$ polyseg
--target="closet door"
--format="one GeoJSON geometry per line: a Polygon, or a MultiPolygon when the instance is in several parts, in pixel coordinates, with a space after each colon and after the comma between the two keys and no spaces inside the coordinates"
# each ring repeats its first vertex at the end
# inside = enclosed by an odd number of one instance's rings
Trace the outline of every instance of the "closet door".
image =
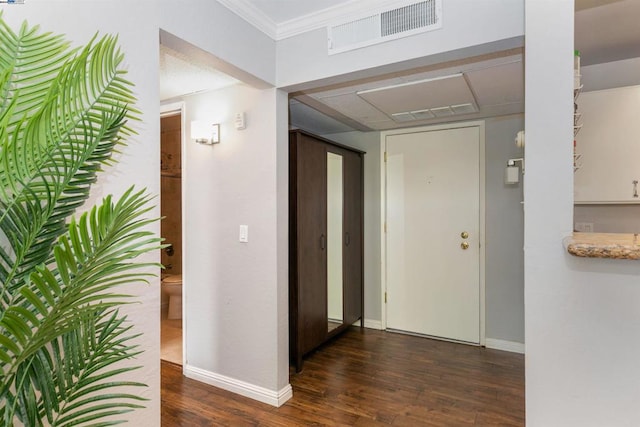
{"type": "Polygon", "coordinates": [[[344,318],[346,324],[351,324],[362,317],[363,308],[363,195],[362,158],[360,154],[344,150],[345,167],[344,176],[344,201],[345,205],[344,214],[344,318]]]}
{"type": "Polygon", "coordinates": [[[327,331],[327,241],[326,230],[327,226],[326,175],[326,145],[302,134],[298,134],[297,153],[297,222],[298,316],[299,357],[314,348],[326,339],[327,331]]]}

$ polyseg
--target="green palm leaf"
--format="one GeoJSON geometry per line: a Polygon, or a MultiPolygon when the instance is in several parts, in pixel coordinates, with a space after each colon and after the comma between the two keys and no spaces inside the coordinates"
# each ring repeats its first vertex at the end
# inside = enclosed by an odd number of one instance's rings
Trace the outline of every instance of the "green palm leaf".
{"type": "MultiPolygon", "coordinates": [[[[23,26],[19,34],[14,34],[4,25],[0,25],[0,39],[21,55],[19,60],[11,61],[0,84],[13,101],[3,110],[5,133],[0,135],[0,207],[0,224],[11,247],[0,254],[0,278],[5,284],[6,291],[11,294],[31,268],[48,260],[51,245],[64,230],[64,220],[88,198],[90,186],[95,180],[102,164],[108,164],[115,146],[122,142],[120,134],[130,113],[127,106],[134,101],[130,86],[119,69],[123,57],[117,48],[117,38],[109,36],[89,43],[85,48],[70,55],[63,49],[67,46],[59,37],[51,35],[39,35],[23,26]],[[39,94],[40,102],[33,103],[34,94],[39,94]],[[34,57],[46,62],[40,67],[34,57]],[[7,265],[7,259],[12,259],[11,266],[7,265]]],[[[2,298],[7,304],[11,298],[5,293],[2,298]]]]}
{"type": "Polygon", "coordinates": [[[97,414],[103,412],[87,410],[102,400],[119,399],[115,404],[107,405],[109,414],[117,407],[124,408],[137,407],[122,401],[133,398],[126,394],[114,394],[85,398],[84,394],[130,383],[116,382],[94,384],[94,382],[133,369],[102,371],[105,366],[136,355],[135,346],[125,345],[133,336],[120,337],[129,332],[113,308],[127,302],[128,296],[112,292],[114,287],[125,283],[146,282],[145,275],[135,271],[145,264],[130,262],[141,254],[158,248],[161,240],[145,229],[153,220],[141,218],[149,209],[149,198],[142,192],[134,192],[132,188],[115,204],[109,195],[100,207],[82,215],[78,221],[72,220],[66,234],[61,236],[54,250],[56,270],[41,265],[31,275],[28,282],[21,287],[13,306],[4,312],[0,320],[0,360],[4,361],[2,382],[0,386],[0,402],[8,402],[0,410],[32,425],[44,415],[52,425],[62,425],[71,420],[75,423],[80,415],[89,416],[86,412],[97,414]],[[33,395],[35,389],[42,398],[35,399],[33,395]]]}
{"type": "Polygon", "coordinates": [[[134,341],[138,336],[117,308],[132,301],[130,297],[117,291],[119,286],[139,282],[146,283],[147,275],[139,268],[159,265],[136,262],[138,256],[161,247],[159,239],[147,230],[152,220],[144,217],[150,210],[150,197],[131,188],[116,202],[108,195],[99,206],[75,219],[70,217],[89,197],[90,189],[102,167],[112,163],[112,154],[133,131],[126,126],[127,120],[136,118],[138,113],[129,106],[136,101],[120,67],[123,59],[114,36],[94,37],[84,48],[72,50],[62,36],[41,32],[24,24],[17,33],[5,24],[0,11],[0,281],[0,419],[1,425],[55,426],[110,425],[122,422],[120,416],[140,406],[142,398],[124,390],[144,385],[127,380],[128,373],[138,368],[120,363],[141,353],[134,341]]]}

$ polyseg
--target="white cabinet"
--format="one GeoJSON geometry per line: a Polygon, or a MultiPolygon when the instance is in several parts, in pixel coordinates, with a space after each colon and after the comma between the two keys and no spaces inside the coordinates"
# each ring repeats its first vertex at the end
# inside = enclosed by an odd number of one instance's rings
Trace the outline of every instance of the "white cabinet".
{"type": "Polygon", "coordinates": [[[638,181],[640,181],[640,86],[625,87],[589,92],[583,92],[577,102],[582,116],[582,128],[576,137],[576,150],[580,157],[581,167],[574,173],[574,203],[640,203],[638,181]]]}

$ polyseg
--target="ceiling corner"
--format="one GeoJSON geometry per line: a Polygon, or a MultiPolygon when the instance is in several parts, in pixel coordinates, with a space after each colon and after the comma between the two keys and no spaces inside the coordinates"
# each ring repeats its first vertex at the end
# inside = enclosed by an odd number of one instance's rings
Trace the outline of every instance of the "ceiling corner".
{"type": "Polygon", "coordinates": [[[257,7],[247,0],[216,0],[221,4],[259,30],[274,40],[276,40],[278,35],[278,25],[267,16],[257,7]]]}

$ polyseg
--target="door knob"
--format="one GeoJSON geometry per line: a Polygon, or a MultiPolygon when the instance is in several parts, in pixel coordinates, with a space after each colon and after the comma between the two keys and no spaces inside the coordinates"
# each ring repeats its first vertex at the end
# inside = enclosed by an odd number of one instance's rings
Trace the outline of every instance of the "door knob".
{"type": "Polygon", "coordinates": [[[460,234],[461,238],[466,239],[469,237],[469,233],[465,231],[464,231],[460,234]]]}
{"type": "Polygon", "coordinates": [[[463,250],[467,250],[469,247],[469,243],[465,241],[463,241],[460,245],[463,250]]]}

